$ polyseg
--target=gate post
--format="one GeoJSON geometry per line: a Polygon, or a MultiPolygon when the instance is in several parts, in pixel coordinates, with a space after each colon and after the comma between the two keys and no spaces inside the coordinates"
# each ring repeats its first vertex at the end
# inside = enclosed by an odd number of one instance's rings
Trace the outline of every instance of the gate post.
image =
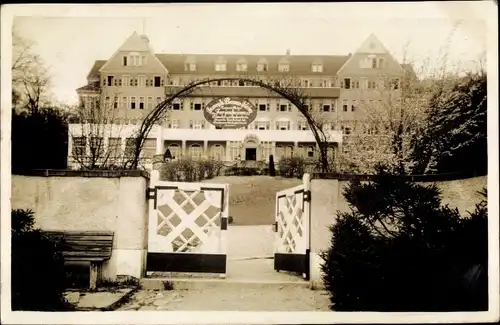
{"type": "Polygon", "coordinates": [[[310,178],[310,174],[306,173],[303,176],[304,195],[303,200],[304,207],[303,211],[304,215],[304,227],[305,231],[304,233],[306,237],[305,241],[306,243],[306,272],[304,275],[305,280],[310,281],[310,250],[311,246],[310,231],[311,233],[310,226],[310,217],[311,219],[310,213],[311,209],[310,208],[311,201],[310,178]]]}

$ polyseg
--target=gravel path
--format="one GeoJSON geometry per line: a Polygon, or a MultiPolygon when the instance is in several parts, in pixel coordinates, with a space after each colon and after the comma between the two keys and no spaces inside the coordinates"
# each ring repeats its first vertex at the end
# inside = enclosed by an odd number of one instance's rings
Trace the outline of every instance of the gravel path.
{"type": "Polygon", "coordinates": [[[322,291],[314,291],[307,288],[288,286],[279,287],[273,286],[266,288],[259,286],[254,289],[244,288],[215,288],[200,290],[177,290],[165,291],[143,290],[136,292],[127,303],[121,306],[118,310],[123,311],[137,310],[144,311],[148,310],[173,311],[287,311],[330,311],[328,295],[322,291]]]}

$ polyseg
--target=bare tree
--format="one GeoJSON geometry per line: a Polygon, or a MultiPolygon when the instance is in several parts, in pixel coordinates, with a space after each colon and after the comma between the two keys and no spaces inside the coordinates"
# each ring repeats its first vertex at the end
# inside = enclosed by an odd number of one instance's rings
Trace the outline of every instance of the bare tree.
{"type": "Polygon", "coordinates": [[[105,101],[102,100],[102,95],[91,97],[89,95],[85,101],[81,101],[70,120],[71,125],[70,130],[70,135],[73,141],[71,156],[74,164],[80,169],[92,170],[95,169],[104,169],[123,168],[125,163],[125,156],[122,150],[121,138],[122,126],[117,111],[117,104],[116,99],[105,101]]]}
{"type": "Polygon", "coordinates": [[[45,106],[48,102],[48,97],[50,89],[50,78],[47,70],[44,66],[44,62],[33,50],[35,43],[29,40],[22,38],[13,28],[13,53],[11,71],[12,69],[12,93],[13,97],[12,103],[15,108],[20,107],[28,109],[32,113],[38,112],[39,109],[45,106]]]}
{"type": "Polygon", "coordinates": [[[344,136],[346,140],[343,145],[346,151],[339,161],[340,168],[344,171],[363,173],[373,173],[377,164],[381,164],[388,167],[393,172],[401,174],[410,174],[416,162],[412,160],[412,141],[427,125],[428,103],[432,93],[447,87],[458,74],[457,68],[451,71],[448,62],[448,47],[456,27],[451,30],[446,44],[441,50],[436,65],[432,65],[429,59],[425,60],[418,68],[408,57],[408,44],[403,50],[403,57],[401,68],[395,71],[385,69],[366,85],[371,96],[364,96],[366,90],[358,91],[359,105],[355,106],[362,118],[352,123],[349,135],[344,136]]]}

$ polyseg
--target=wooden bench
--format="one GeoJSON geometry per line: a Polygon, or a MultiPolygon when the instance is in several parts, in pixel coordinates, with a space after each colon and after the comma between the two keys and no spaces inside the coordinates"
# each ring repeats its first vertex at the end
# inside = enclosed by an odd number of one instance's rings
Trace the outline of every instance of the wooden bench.
{"type": "Polygon", "coordinates": [[[110,259],[112,251],[114,233],[107,231],[46,231],[45,233],[51,236],[57,240],[62,240],[63,246],[63,255],[66,264],[77,262],[90,262],[90,289],[96,289],[102,278],[102,265],[104,261],[110,259]]]}

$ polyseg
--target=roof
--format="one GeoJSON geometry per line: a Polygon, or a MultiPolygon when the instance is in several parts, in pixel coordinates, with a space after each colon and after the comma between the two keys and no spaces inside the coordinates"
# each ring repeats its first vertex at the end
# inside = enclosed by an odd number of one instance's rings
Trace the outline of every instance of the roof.
{"type": "MultiPolygon", "coordinates": [[[[342,65],[346,62],[349,57],[348,55],[340,56],[334,56],[292,55],[288,56],[284,55],[228,55],[206,54],[154,54],[167,69],[171,74],[186,74],[227,75],[239,75],[244,73],[236,71],[236,62],[247,62],[247,73],[257,72],[257,65],[260,60],[264,61],[268,63],[268,69],[267,74],[283,74],[278,69],[278,64],[283,60],[290,62],[290,70],[288,73],[294,75],[335,75],[342,65]],[[227,62],[227,71],[215,71],[214,65],[221,57],[227,62]],[[323,72],[311,72],[311,65],[316,62],[323,63],[323,72]],[[197,67],[195,72],[185,71],[185,62],[196,62],[197,67]]],[[[108,61],[104,60],[96,60],[86,79],[98,78],[100,68],[108,61]]],[[[266,72],[259,72],[259,74],[266,74],[266,72]]]]}
{"type": "Polygon", "coordinates": [[[84,92],[82,91],[91,92],[99,92],[100,90],[100,83],[98,82],[95,82],[88,84],[77,89],[75,90],[78,92],[84,92]]]}
{"type": "Polygon", "coordinates": [[[87,74],[87,79],[95,78],[99,78],[100,73],[99,72],[99,71],[103,65],[108,61],[106,60],[96,60],[88,75],[87,74]]]}
{"type": "MultiPolygon", "coordinates": [[[[189,71],[185,71],[185,63],[192,61],[196,63],[196,74],[205,74],[212,75],[217,74],[226,75],[243,74],[236,70],[237,62],[247,62],[247,73],[252,74],[257,72],[257,65],[260,61],[268,63],[268,69],[267,74],[282,74],[278,69],[279,62],[287,61],[291,64],[289,74],[298,75],[306,75],[310,74],[319,75],[334,75],[347,60],[350,56],[338,56],[288,55],[249,55],[199,54],[155,54],[158,58],[171,74],[192,74],[193,72],[189,71]],[[214,66],[216,62],[222,58],[227,64],[227,71],[215,71],[214,66]],[[323,63],[323,72],[317,73],[311,71],[311,65],[316,62],[323,63]]],[[[267,72],[259,72],[259,74],[263,74],[267,72]]]]}

